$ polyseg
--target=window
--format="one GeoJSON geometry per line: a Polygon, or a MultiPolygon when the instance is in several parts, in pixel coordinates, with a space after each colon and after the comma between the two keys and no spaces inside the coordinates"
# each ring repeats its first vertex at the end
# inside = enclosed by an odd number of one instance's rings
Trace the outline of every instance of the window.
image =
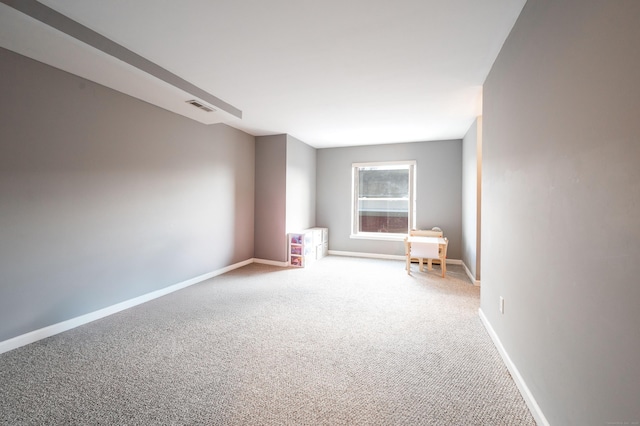
{"type": "Polygon", "coordinates": [[[352,168],[353,178],[352,237],[359,238],[388,239],[403,239],[415,225],[415,175],[416,161],[403,161],[401,162],[366,163],[353,163],[352,168]]]}

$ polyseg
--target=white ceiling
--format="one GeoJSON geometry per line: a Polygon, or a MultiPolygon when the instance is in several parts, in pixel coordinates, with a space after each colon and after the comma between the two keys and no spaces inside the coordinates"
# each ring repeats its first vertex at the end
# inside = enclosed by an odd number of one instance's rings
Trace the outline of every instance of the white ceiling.
{"type": "Polygon", "coordinates": [[[232,1],[210,0],[41,0],[40,2],[143,57],[242,111],[242,119],[223,111],[207,114],[183,102],[196,96],[106,54],[9,7],[0,3],[0,45],[206,124],[223,122],[254,135],[287,133],[317,148],[342,146],[462,138],[481,109],[482,84],[526,0],[236,0],[232,1]]]}

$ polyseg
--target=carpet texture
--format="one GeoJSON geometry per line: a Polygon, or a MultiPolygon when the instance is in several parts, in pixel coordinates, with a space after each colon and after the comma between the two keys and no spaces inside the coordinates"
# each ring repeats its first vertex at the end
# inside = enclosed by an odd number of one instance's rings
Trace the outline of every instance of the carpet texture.
{"type": "Polygon", "coordinates": [[[44,424],[221,425],[535,425],[531,415],[478,316],[479,288],[472,286],[460,266],[451,266],[443,280],[438,266],[421,274],[414,264],[412,276],[405,274],[403,261],[365,259],[330,256],[299,270],[252,264],[128,310],[0,355],[0,425],[44,424]]]}

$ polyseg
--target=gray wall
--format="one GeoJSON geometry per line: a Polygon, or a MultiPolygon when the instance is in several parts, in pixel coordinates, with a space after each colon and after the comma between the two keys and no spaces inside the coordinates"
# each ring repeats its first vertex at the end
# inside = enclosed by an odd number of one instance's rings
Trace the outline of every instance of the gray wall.
{"type": "Polygon", "coordinates": [[[480,241],[481,234],[480,230],[481,216],[481,166],[482,118],[478,117],[474,122],[463,139],[462,166],[462,260],[469,270],[476,281],[480,281],[480,241]]]}
{"type": "Polygon", "coordinates": [[[435,226],[441,227],[449,241],[448,258],[461,259],[461,241],[462,141],[458,140],[422,142],[320,149],[317,154],[317,222],[319,226],[329,227],[329,237],[330,250],[395,255],[404,255],[403,242],[350,239],[351,216],[352,163],[359,162],[417,160],[417,228],[430,229],[435,226]]]}
{"type": "Polygon", "coordinates": [[[10,52],[0,48],[0,250],[0,341],[121,302],[253,257],[254,191],[254,137],[223,125],[205,126],[98,85],[10,52]]]}
{"type": "Polygon", "coordinates": [[[259,259],[278,261],[282,262],[287,260],[286,245],[286,174],[287,162],[286,158],[287,146],[287,135],[280,135],[256,137],[255,150],[256,154],[255,167],[255,206],[256,210],[255,221],[255,257],[259,259]]]}
{"type": "Polygon", "coordinates": [[[256,215],[255,238],[255,258],[280,262],[287,262],[287,232],[294,232],[315,226],[316,194],[316,150],[290,135],[283,134],[279,135],[256,137],[256,215]]]}
{"type": "Polygon", "coordinates": [[[286,232],[295,232],[315,226],[316,222],[316,149],[291,136],[287,135],[286,170],[286,232]]]}
{"type": "Polygon", "coordinates": [[[640,283],[640,83],[640,25],[640,3],[636,0],[537,0],[528,2],[487,78],[484,88],[482,242],[483,270],[481,308],[551,425],[597,425],[640,421],[640,283]],[[499,314],[498,297],[505,297],[505,314],[499,314]]]}

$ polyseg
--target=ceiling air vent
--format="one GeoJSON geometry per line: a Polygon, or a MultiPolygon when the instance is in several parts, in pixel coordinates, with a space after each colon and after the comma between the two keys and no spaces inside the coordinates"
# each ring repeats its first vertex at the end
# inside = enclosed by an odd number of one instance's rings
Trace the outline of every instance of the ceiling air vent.
{"type": "Polygon", "coordinates": [[[214,112],[215,110],[214,108],[208,105],[207,105],[200,101],[194,100],[188,100],[186,102],[194,106],[207,112],[214,112]]]}

